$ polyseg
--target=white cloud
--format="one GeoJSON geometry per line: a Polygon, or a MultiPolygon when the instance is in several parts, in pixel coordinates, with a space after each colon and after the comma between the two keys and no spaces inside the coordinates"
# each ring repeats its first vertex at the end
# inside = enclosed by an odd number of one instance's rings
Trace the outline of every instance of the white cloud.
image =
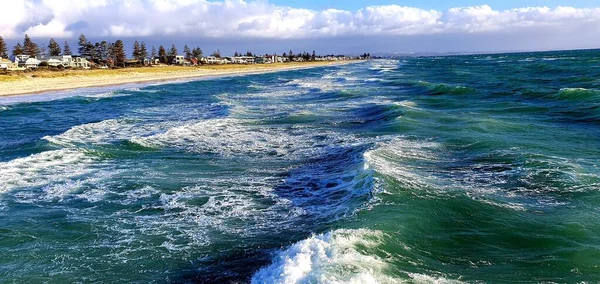
{"type": "Polygon", "coordinates": [[[544,7],[530,7],[499,11],[487,5],[451,9],[447,11],[427,10],[396,5],[370,6],[354,11],[335,10],[331,9],[318,11],[273,5],[265,1],[226,0],[222,1],[192,0],[12,0],[2,4],[7,12],[0,19],[0,31],[5,38],[21,38],[24,32],[34,37],[72,37],[82,32],[89,36],[138,37],[156,35],[179,35],[187,37],[209,37],[226,38],[233,37],[256,38],[316,38],[327,37],[429,35],[452,33],[474,34],[481,33],[517,33],[522,30],[530,31],[575,33],[583,25],[596,25],[600,23],[600,8],[582,9],[567,7],[548,8],[544,7]]]}

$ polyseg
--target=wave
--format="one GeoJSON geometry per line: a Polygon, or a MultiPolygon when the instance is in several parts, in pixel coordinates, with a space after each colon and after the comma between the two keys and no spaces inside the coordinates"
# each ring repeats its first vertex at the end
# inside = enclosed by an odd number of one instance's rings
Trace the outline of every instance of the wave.
{"type": "Polygon", "coordinates": [[[324,234],[315,236],[299,242],[276,255],[271,265],[263,268],[254,274],[251,280],[252,284],[265,283],[397,283],[395,279],[385,275],[385,271],[388,267],[388,262],[374,254],[369,253],[382,243],[384,235],[381,231],[361,230],[337,230],[324,234]]]}
{"type": "Polygon", "coordinates": [[[100,145],[104,145],[126,140],[136,136],[142,136],[154,133],[159,132],[161,128],[165,126],[160,124],[144,124],[137,120],[133,119],[110,119],[99,122],[81,125],[76,126],[59,135],[42,137],[41,138],[57,145],[66,146],[72,146],[88,144],[100,145]]]}
{"type": "Polygon", "coordinates": [[[252,155],[258,157],[286,157],[291,158],[312,153],[314,147],[320,145],[328,145],[328,141],[340,143],[345,139],[332,132],[325,132],[317,133],[313,130],[301,127],[272,127],[253,124],[255,120],[250,120],[227,118],[206,120],[171,128],[162,133],[145,137],[135,137],[130,140],[145,147],[156,148],[175,148],[198,153],[213,153],[225,156],[244,155],[252,155]]]}
{"type": "Polygon", "coordinates": [[[455,86],[447,84],[441,83],[433,83],[422,81],[417,83],[418,86],[425,87],[428,93],[432,95],[463,95],[472,94],[476,93],[476,89],[471,88],[462,86],[455,86]]]}
{"type": "Polygon", "coordinates": [[[556,95],[557,99],[573,101],[598,102],[600,102],[600,90],[596,90],[583,88],[562,88],[556,95]]]}
{"type": "Polygon", "coordinates": [[[23,188],[44,187],[47,196],[53,196],[64,195],[65,191],[73,191],[81,185],[81,180],[97,171],[93,166],[98,160],[82,151],[71,149],[62,149],[60,150],[48,151],[22,158],[0,163],[0,193],[23,188]]]}

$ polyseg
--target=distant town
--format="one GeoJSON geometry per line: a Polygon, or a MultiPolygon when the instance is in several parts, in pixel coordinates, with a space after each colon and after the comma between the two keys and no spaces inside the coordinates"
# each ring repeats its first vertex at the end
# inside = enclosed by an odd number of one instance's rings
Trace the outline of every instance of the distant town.
{"type": "Polygon", "coordinates": [[[371,57],[368,52],[360,56],[330,55],[317,55],[315,51],[295,53],[291,50],[278,54],[270,54],[258,55],[248,51],[242,53],[236,52],[230,56],[222,56],[221,52],[217,50],[206,56],[200,47],[191,48],[186,44],[181,54],[174,44],[169,49],[161,45],[157,49],[154,45],[149,50],[144,42],[135,41],[132,47],[132,53],[130,57],[126,55],[123,40],[112,42],[103,41],[94,43],[88,41],[85,35],[81,34],[78,41],[78,55],[74,55],[72,49],[66,40],[62,46],[51,37],[47,46],[38,45],[26,34],[22,43],[15,44],[9,57],[5,40],[0,35],[0,70],[6,72],[35,70],[39,68],[60,70],[68,68],[77,69],[108,69],[128,67],[136,67],[170,65],[189,66],[197,66],[207,64],[215,65],[232,64],[265,64],[295,62],[364,60],[371,57]]]}

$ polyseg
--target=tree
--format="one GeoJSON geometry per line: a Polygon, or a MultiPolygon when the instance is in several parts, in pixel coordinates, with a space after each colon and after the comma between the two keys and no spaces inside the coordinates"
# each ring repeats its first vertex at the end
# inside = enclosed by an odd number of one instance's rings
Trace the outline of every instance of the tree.
{"type": "Polygon", "coordinates": [[[172,56],[176,56],[178,55],[178,51],[175,45],[174,46],[174,43],[169,51],[169,55],[172,56]]]}
{"type": "Polygon", "coordinates": [[[282,55],[282,57],[288,57],[286,52],[285,51],[282,55]]]}
{"type": "Polygon", "coordinates": [[[124,50],[124,45],[122,40],[117,40],[114,45],[113,49],[115,61],[115,64],[118,66],[124,66],[125,61],[126,57],[124,50]]]}
{"type": "Polygon", "coordinates": [[[219,48],[218,50],[213,52],[212,55],[212,56],[217,58],[221,58],[221,54],[219,48]]]}
{"type": "Polygon", "coordinates": [[[4,58],[8,58],[8,53],[7,55],[8,50],[7,49],[6,44],[3,38],[0,35],[0,57],[4,58]]]}
{"type": "Polygon", "coordinates": [[[234,57],[239,57],[239,53],[236,51],[235,50],[234,57]]]}
{"type": "Polygon", "coordinates": [[[167,57],[166,49],[161,45],[159,46],[158,55],[160,62],[166,64],[168,60],[167,57]]]}
{"type": "Polygon", "coordinates": [[[193,57],[197,59],[201,59],[203,56],[203,52],[201,48],[200,47],[196,47],[198,48],[193,49],[192,53],[193,57]]]}
{"type": "Polygon", "coordinates": [[[23,49],[23,53],[32,57],[34,57],[38,55],[40,51],[38,46],[29,38],[27,34],[25,34],[24,38],[23,49]]]}
{"type": "Polygon", "coordinates": [[[246,52],[246,56],[251,57],[253,56],[252,52],[248,51],[246,52]]]}
{"type": "Polygon", "coordinates": [[[187,43],[184,47],[184,50],[185,58],[192,58],[193,55],[191,50],[188,46],[187,43]]]}
{"type": "Polygon", "coordinates": [[[89,56],[88,43],[88,42],[84,34],[82,34],[79,36],[78,45],[78,51],[80,55],[85,57],[89,56]]]}
{"type": "Polygon", "coordinates": [[[108,42],[104,41],[102,41],[99,45],[97,49],[97,51],[99,58],[101,61],[105,61],[108,60],[110,51],[110,46],[108,42]]]}
{"type": "Polygon", "coordinates": [[[140,47],[140,56],[142,61],[146,58],[148,57],[148,52],[144,41],[142,41],[140,47]]]}
{"type": "Polygon", "coordinates": [[[65,41],[63,51],[63,55],[72,55],[72,52],[70,47],[67,41],[65,41]]]}
{"type": "Polygon", "coordinates": [[[289,60],[292,61],[293,61],[294,57],[293,51],[290,49],[288,56],[289,56],[289,60]]]}
{"type": "Polygon", "coordinates": [[[315,50],[313,50],[311,58],[311,61],[315,61],[316,59],[316,54],[315,50]]]}
{"type": "Polygon", "coordinates": [[[151,54],[151,58],[154,59],[157,57],[157,52],[155,47],[153,46],[152,45],[151,54]]]}
{"type": "Polygon", "coordinates": [[[52,38],[51,38],[48,45],[48,51],[50,56],[59,56],[61,53],[62,52],[59,44],[52,38]]]}
{"type": "Polygon", "coordinates": [[[133,45],[132,57],[137,60],[140,61],[141,53],[141,48],[139,43],[137,42],[139,41],[135,41],[133,45]]]}
{"type": "Polygon", "coordinates": [[[107,65],[111,67],[111,68],[114,67],[116,61],[115,54],[115,44],[113,43],[108,43],[107,46],[107,57],[106,61],[107,65]]]}
{"type": "Polygon", "coordinates": [[[18,44],[14,46],[12,51],[12,55],[13,57],[19,55],[23,55],[24,53],[24,51],[22,45],[20,43],[16,43],[18,44]]]}

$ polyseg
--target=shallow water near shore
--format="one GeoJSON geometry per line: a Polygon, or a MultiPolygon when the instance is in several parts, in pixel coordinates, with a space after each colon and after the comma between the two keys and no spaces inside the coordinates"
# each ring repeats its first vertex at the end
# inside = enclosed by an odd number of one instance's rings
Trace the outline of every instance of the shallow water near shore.
{"type": "Polygon", "coordinates": [[[600,282],[600,51],[567,51],[561,52],[411,58],[369,61],[357,64],[205,80],[58,93],[52,100],[0,98],[0,282],[205,283],[287,283],[510,282],[600,282]]]}

